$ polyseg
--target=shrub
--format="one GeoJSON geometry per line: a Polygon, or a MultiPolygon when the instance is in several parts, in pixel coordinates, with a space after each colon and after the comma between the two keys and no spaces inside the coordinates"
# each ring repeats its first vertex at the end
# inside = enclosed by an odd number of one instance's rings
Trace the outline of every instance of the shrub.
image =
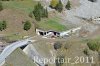
{"type": "Polygon", "coordinates": [[[26,21],[24,25],[24,30],[28,31],[31,27],[31,23],[28,21],[26,21]]]}
{"type": "Polygon", "coordinates": [[[56,50],[61,48],[62,46],[63,45],[59,42],[55,42],[57,43],[54,43],[54,49],[56,50]]]}
{"type": "Polygon", "coordinates": [[[90,49],[94,51],[98,51],[100,47],[100,42],[96,40],[92,40],[87,43],[87,44],[89,48],[90,49]]]}
{"type": "Polygon", "coordinates": [[[86,49],[83,50],[85,51],[83,51],[85,55],[89,55],[87,47],[86,49]]]}

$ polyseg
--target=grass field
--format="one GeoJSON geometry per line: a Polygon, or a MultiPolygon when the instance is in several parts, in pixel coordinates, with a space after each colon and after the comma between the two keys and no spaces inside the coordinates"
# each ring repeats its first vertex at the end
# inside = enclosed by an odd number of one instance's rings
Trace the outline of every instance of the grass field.
{"type": "Polygon", "coordinates": [[[45,30],[52,30],[59,31],[63,31],[67,29],[67,27],[59,23],[59,19],[55,18],[51,18],[47,20],[44,20],[41,22],[36,23],[40,26],[38,27],[41,28],[45,30]]]}
{"type": "MultiPolygon", "coordinates": [[[[5,1],[1,3],[3,3],[3,7],[6,9],[10,9],[8,8],[13,9],[21,10],[28,14],[32,12],[34,8],[34,4],[35,5],[38,3],[36,1],[30,0],[25,0],[23,1],[5,1]]],[[[59,22],[59,19],[57,18],[51,18],[47,19],[45,20],[47,21],[43,20],[42,21],[37,23],[39,25],[39,29],[40,28],[47,30],[51,30],[62,31],[67,29],[63,24],[62,26],[59,22]]],[[[33,17],[33,19],[34,19],[34,18],[33,17]]]]}
{"type": "Polygon", "coordinates": [[[28,13],[32,12],[32,11],[34,7],[35,4],[36,6],[37,2],[36,1],[30,0],[25,0],[23,1],[5,1],[1,3],[3,3],[3,7],[5,8],[9,8],[13,9],[11,8],[15,9],[19,9],[24,11],[28,13]]]}

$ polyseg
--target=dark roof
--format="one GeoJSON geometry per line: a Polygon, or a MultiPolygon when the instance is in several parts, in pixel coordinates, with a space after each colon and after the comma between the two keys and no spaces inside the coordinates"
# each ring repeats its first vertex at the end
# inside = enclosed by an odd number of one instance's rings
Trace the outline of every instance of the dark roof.
{"type": "Polygon", "coordinates": [[[51,30],[47,31],[48,32],[55,32],[59,33],[59,32],[51,30]]]}

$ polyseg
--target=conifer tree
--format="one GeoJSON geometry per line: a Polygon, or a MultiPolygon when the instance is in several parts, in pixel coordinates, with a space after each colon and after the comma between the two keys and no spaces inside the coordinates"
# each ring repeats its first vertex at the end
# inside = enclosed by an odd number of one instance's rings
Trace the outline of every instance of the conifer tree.
{"type": "Polygon", "coordinates": [[[62,0],[59,0],[59,3],[57,4],[55,9],[59,12],[61,12],[63,9],[63,5],[61,1],[62,0]]]}
{"type": "Polygon", "coordinates": [[[44,10],[43,16],[47,18],[48,18],[48,13],[47,8],[45,9],[44,10]]]}
{"type": "Polygon", "coordinates": [[[0,29],[1,31],[6,29],[7,27],[6,21],[0,21],[0,29]]]}
{"type": "Polygon", "coordinates": [[[38,3],[34,8],[33,15],[34,13],[35,18],[37,21],[41,21],[41,18],[46,17],[48,17],[48,13],[47,9],[44,9],[42,5],[40,4],[42,3],[38,3]]]}
{"type": "Polygon", "coordinates": [[[35,6],[34,9],[33,13],[35,17],[36,20],[39,21],[41,20],[41,8],[42,8],[40,3],[37,3],[39,4],[35,6]]]}
{"type": "Polygon", "coordinates": [[[7,27],[6,21],[3,21],[2,26],[4,31],[7,27]]]}
{"type": "Polygon", "coordinates": [[[68,0],[66,7],[66,9],[70,10],[71,6],[70,1],[68,0]]]}
{"type": "Polygon", "coordinates": [[[48,17],[48,11],[46,7],[45,11],[46,15],[45,13],[45,17],[49,18],[48,17]]]}
{"type": "Polygon", "coordinates": [[[0,31],[2,31],[3,30],[2,23],[1,21],[0,23],[0,31]]]}

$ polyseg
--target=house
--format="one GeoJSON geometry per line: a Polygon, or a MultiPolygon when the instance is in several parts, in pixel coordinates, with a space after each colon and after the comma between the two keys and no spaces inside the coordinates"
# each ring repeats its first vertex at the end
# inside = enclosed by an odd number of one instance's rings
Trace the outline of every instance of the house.
{"type": "Polygon", "coordinates": [[[61,32],[53,31],[54,30],[45,31],[38,29],[36,29],[36,34],[41,36],[48,37],[54,38],[53,37],[55,38],[56,37],[62,37],[63,38],[68,37],[72,34],[77,33],[77,31],[78,31],[82,28],[80,27],[76,27],[78,28],[74,28],[66,31],[61,32]]]}
{"type": "Polygon", "coordinates": [[[41,36],[50,37],[59,37],[60,35],[60,33],[55,31],[49,30],[50,31],[45,31],[38,29],[36,29],[36,34],[41,36]]]}

